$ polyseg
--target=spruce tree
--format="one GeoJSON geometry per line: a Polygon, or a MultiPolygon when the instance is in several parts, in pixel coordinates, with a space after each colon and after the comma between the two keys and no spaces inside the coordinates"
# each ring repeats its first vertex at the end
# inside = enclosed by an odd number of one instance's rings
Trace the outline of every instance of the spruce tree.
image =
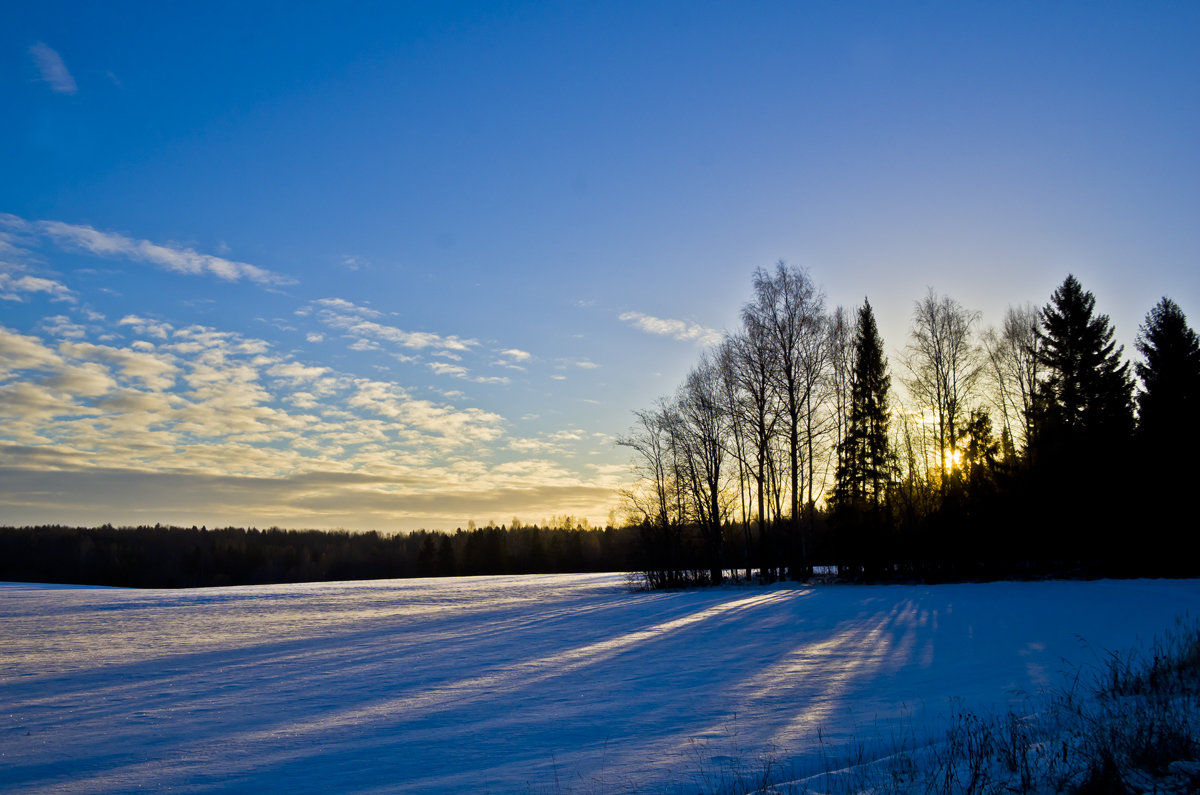
{"type": "Polygon", "coordinates": [[[1166,297],[1150,311],[1135,343],[1143,359],[1135,368],[1143,386],[1137,397],[1139,413],[1136,435],[1139,491],[1142,495],[1139,573],[1195,576],[1200,568],[1200,536],[1195,532],[1193,495],[1197,471],[1193,453],[1200,445],[1200,343],[1181,309],[1166,297]]]}
{"type": "Polygon", "coordinates": [[[1134,536],[1130,532],[1135,481],[1132,454],[1133,409],[1131,376],[1107,316],[1095,313],[1095,298],[1070,274],[1041,312],[1039,361],[1046,376],[1039,386],[1035,440],[1031,447],[1035,501],[1029,518],[1043,527],[1028,539],[1037,546],[1027,553],[1053,562],[1057,569],[1116,574],[1127,573],[1134,536]]]}
{"type": "Polygon", "coordinates": [[[1136,345],[1144,360],[1136,364],[1136,372],[1142,383],[1142,388],[1137,397],[1139,412],[1137,433],[1142,446],[1142,456],[1147,463],[1165,462],[1174,457],[1172,451],[1193,451],[1200,440],[1200,342],[1195,331],[1188,327],[1186,317],[1178,305],[1165,296],[1151,311],[1139,331],[1136,345]]]}
{"type": "Polygon", "coordinates": [[[1045,443],[1065,452],[1088,456],[1103,452],[1114,454],[1113,445],[1125,444],[1133,428],[1132,383],[1127,362],[1122,361],[1123,347],[1116,345],[1108,316],[1094,313],[1096,299],[1069,274],[1041,312],[1041,327],[1038,332],[1040,362],[1047,372],[1047,379],[1042,383],[1041,404],[1042,433],[1049,433],[1045,443]]]}
{"type": "Polygon", "coordinates": [[[846,434],[839,450],[834,502],[838,509],[856,512],[880,507],[886,499],[887,488],[891,481],[891,461],[888,436],[888,396],[890,381],[882,344],[870,303],[866,300],[858,312],[856,327],[850,402],[846,434]]]}

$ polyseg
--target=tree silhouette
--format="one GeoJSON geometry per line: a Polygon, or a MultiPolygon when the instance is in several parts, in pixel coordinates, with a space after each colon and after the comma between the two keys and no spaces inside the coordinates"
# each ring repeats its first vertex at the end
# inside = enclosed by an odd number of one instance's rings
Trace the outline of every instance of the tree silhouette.
{"type": "Polygon", "coordinates": [[[1140,472],[1140,492],[1146,496],[1144,531],[1141,540],[1146,548],[1144,564],[1176,575],[1194,575],[1200,551],[1200,541],[1192,524],[1180,519],[1190,515],[1196,467],[1187,465],[1200,443],[1200,341],[1189,326],[1182,310],[1165,296],[1149,313],[1136,341],[1137,348],[1144,359],[1135,366],[1143,387],[1137,396],[1139,411],[1135,450],[1140,472]],[[1172,554],[1162,556],[1160,550],[1172,550],[1172,554]]]}
{"type": "Polygon", "coordinates": [[[1138,436],[1143,445],[1143,454],[1151,458],[1169,459],[1174,450],[1195,450],[1200,430],[1200,340],[1194,330],[1188,327],[1186,316],[1174,302],[1165,297],[1150,311],[1140,331],[1135,345],[1145,360],[1136,364],[1136,372],[1143,386],[1137,397],[1139,413],[1138,436]]]}
{"type": "Polygon", "coordinates": [[[1132,491],[1132,381],[1107,316],[1095,313],[1095,298],[1070,274],[1041,311],[1040,361],[1045,373],[1038,396],[1035,441],[1032,449],[1038,514],[1044,522],[1051,555],[1066,566],[1099,562],[1110,571],[1127,559],[1132,542],[1128,529],[1132,508],[1129,495],[1132,491]]]}
{"type": "Polygon", "coordinates": [[[1001,422],[1002,448],[1005,458],[1013,458],[1025,452],[1033,435],[1033,424],[1035,417],[1034,403],[1040,371],[1038,356],[1038,330],[1040,313],[1037,307],[1028,303],[1019,307],[1008,307],[1000,330],[989,329],[983,339],[992,386],[994,404],[1001,422]]]}
{"type": "Polygon", "coordinates": [[[704,353],[698,366],[690,372],[676,399],[673,413],[675,421],[671,429],[676,447],[679,451],[683,477],[688,495],[688,513],[703,531],[710,582],[715,585],[722,582],[723,522],[727,512],[723,496],[727,479],[728,451],[731,442],[730,421],[722,396],[721,374],[713,357],[704,353]]]}
{"type": "Polygon", "coordinates": [[[745,325],[759,329],[773,349],[774,364],[773,375],[787,429],[789,514],[791,534],[788,564],[793,577],[800,577],[807,569],[807,539],[800,527],[802,498],[809,477],[802,478],[808,457],[803,450],[811,454],[812,418],[814,393],[821,381],[825,359],[825,336],[824,296],[806,270],[790,266],[780,261],[772,273],[758,268],[753,276],[754,298],[742,311],[745,325]]]}
{"type": "Polygon", "coordinates": [[[1119,451],[1112,448],[1125,444],[1133,428],[1132,385],[1127,362],[1122,361],[1123,347],[1116,345],[1108,316],[1094,313],[1095,297],[1085,291],[1072,274],[1068,276],[1042,311],[1042,327],[1039,331],[1040,361],[1048,375],[1042,383],[1042,428],[1052,433],[1050,444],[1067,445],[1078,455],[1088,455],[1102,451],[1109,455],[1119,451]]]}
{"type": "Polygon", "coordinates": [[[870,302],[865,300],[858,313],[855,337],[855,352],[847,430],[839,454],[834,501],[839,507],[857,512],[869,509],[878,509],[885,500],[892,470],[889,443],[888,395],[890,384],[886,360],[870,302]]]}
{"type": "Polygon", "coordinates": [[[979,347],[974,344],[972,330],[980,314],[967,309],[949,296],[938,296],[931,288],[926,297],[916,303],[913,316],[912,336],[905,361],[909,374],[906,384],[910,393],[919,401],[921,408],[933,413],[937,457],[932,471],[943,499],[950,483],[958,480],[960,473],[960,444],[982,370],[982,359],[979,347]]]}

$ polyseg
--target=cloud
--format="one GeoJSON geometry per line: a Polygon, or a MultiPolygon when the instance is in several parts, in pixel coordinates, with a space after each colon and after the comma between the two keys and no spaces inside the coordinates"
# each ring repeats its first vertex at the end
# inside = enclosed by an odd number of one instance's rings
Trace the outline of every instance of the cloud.
{"type": "Polygon", "coordinates": [[[364,409],[383,417],[397,421],[411,429],[436,436],[453,443],[494,440],[502,434],[503,418],[496,414],[478,409],[458,409],[411,397],[405,389],[392,384],[360,379],[355,382],[357,392],[346,401],[348,406],[364,409]]]}
{"type": "Polygon", "coordinates": [[[425,365],[436,374],[450,376],[482,384],[506,384],[511,382],[507,377],[499,376],[471,376],[466,368],[460,365],[454,365],[443,362],[429,362],[425,365]]]}
{"type": "Polygon", "coordinates": [[[41,75],[41,81],[47,83],[53,92],[74,95],[77,91],[77,85],[58,52],[39,41],[28,49],[41,75]]]}
{"type": "Polygon", "coordinates": [[[295,280],[252,265],[198,252],[190,248],[171,244],[159,244],[114,233],[102,232],[90,226],[53,221],[40,221],[25,227],[50,238],[60,246],[81,249],[98,256],[109,257],[122,257],[135,261],[144,262],[171,272],[189,275],[208,275],[232,282],[244,279],[265,286],[294,284],[295,280]]]}
{"type": "Polygon", "coordinates": [[[36,337],[21,334],[13,330],[0,326],[0,379],[11,373],[23,370],[42,370],[59,366],[63,359],[36,337]]]}
{"type": "Polygon", "coordinates": [[[329,368],[321,366],[309,366],[293,360],[275,365],[267,370],[268,375],[281,379],[293,385],[297,385],[314,382],[330,373],[329,368]]]}
{"type": "Polygon", "coordinates": [[[133,346],[129,349],[85,343],[65,342],[58,348],[64,356],[77,360],[116,365],[124,379],[136,379],[144,386],[157,391],[169,389],[175,382],[175,377],[179,369],[172,355],[145,351],[133,346]]]}
{"type": "Polygon", "coordinates": [[[76,397],[98,397],[109,393],[117,387],[117,382],[102,364],[93,361],[81,364],[71,364],[58,368],[56,372],[44,379],[41,383],[57,391],[64,392],[76,397]]]}
{"type": "Polygon", "coordinates": [[[369,321],[360,321],[347,327],[348,331],[374,337],[380,340],[397,344],[405,348],[416,349],[430,348],[455,351],[465,351],[479,344],[477,340],[469,339],[464,340],[456,336],[443,336],[429,332],[414,332],[369,321]]]}
{"type": "Polygon", "coordinates": [[[19,302],[24,301],[22,293],[44,293],[49,295],[52,301],[75,303],[76,299],[74,293],[62,283],[54,280],[28,275],[17,277],[9,273],[0,272],[0,300],[15,301],[19,302]]]}
{"type": "MultiPolygon", "coordinates": [[[[574,427],[512,440],[503,415],[462,405],[468,396],[454,390],[423,400],[412,389],[387,380],[354,376],[308,362],[265,341],[205,326],[179,327],[133,315],[76,326],[66,315],[46,319],[33,333],[0,328],[0,509],[13,521],[94,521],[199,523],[278,524],[301,527],[455,526],[479,511],[536,518],[564,512],[602,518],[616,499],[612,487],[547,457],[570,457],[580,444],[594,444],[588,433],[574,427]]],[[[490,382],[466,372],[452,377],[490,382]]]]}
{"type": "Polygon", "coordinates": [[[344,299],[338,298],[324,298],[315,300],[313,303],[327,309],[342,312],[370,317],[381,317],[382,313],[376,310],[358,305],[344,299]]]}
{"type": "Polygon", "coordinates": [[[521,364],[528,362],[534,358],[531,353],[515,348],[501,350],[496,352],[498,358],[492,362],[492,366],[502,367],[522,372],[526,372],[526,367],[521,364]]]}
{"type": "Polygon", "coordinates": [[[74,322],[68,317],[63,314],[44,318],[39,325],[52,335],[70,339],[76,339],[86,336],[86,328],[74,322]]]}
{"type": "Polygon", "coordinates": [[[713,345],[719,343],[723,337],[721,333],[693,322],[671,319],[657,318],[634,310],[620,314],[619,319],[645,332],[661,336],[667,336],[680,341],[694,341],[704,345],[713,345]]]}
{"type": "Polygon", "coordinates": [[[481,345],[476,339],[464,339],[454,335],[445,336],[430,332],[409,331],[367,319],[380,317],[382,313],[339,298],[326,298],[312,302],[320,307],[316,312],[317,318],[328,326],[345,332],[351,336],[383,342],[414,350],[430,349],[436,352],[466,352],[481,345]]]}
{"type": "Polygon", "coordinates": [[[171,325],[163,322],[146,319],[133,315],[127,315],[118,321],[118,326],[132,326],[136,333],[165,340],[173,329],[171,325]]]}

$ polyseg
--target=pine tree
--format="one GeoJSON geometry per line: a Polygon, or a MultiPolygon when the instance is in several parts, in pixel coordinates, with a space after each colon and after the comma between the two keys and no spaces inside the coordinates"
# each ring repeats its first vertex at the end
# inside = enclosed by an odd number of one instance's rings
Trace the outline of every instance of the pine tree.
{"type": "Polygon", "coordinates": [[[1074,275],[1069,275],[1042,311],[1038,337],[1041,344],[1040,361],[1047,373],[1040,395],[1041,433],[1047,435],[1042,444],[1075,455],[1115,454],[1113,447],[1126,443],[1133,429],[1132,383],[1127,362],[1122,361],[1123,347],[1116,345],[1108,316],[1094,314],[1095,297],[1083,289],[1074,275]]]}
{"type": "Polygon", "coordinates": [[[1114,331],[1106,315],[1095,313],[1095,298],[1069,275],[1041,312],[1039,361],[1046,376],[1039,386],[1030,473],[1036,496],[1029,517],[1042,527],[1029,539],[1038,546],[1027,553],[1058,562],[1054,565],[1068,568],[1100,566],[1099,572],[1119,574],[1128,572],[1132,553],[1138,552],[1135,535],[1130,532],[1135,478],[1131,446],[1133,425],[1132,383],[1128,363],[1122,361],[1123,349],[1114,342],[1114,331]]]}
{"type": "Polygon", "coordinates": [[[891,478],[891,460],[888,437],[888,396],[890,379],[874,315],[868,300],[858,311],[855,338],[855,353],[847,431],[839,450],[834,502],[838,509],[847,509],[856,512],[879,507],[884,503],[891,478]]]}
{"type": "Polygon", "coordinates": [[[1200,537],[1194,531],[1194,490],[1197,471],[1193,454],[1200,442],[1200,341],[1180,308],[1165,296],[1149,313],[1135,343],[1144,360],[1135,366],[1143,387],[1137,397],[1139,412],[1136,445],[1143,524],[1139,539],[1142,557],[1138,572],[1194,577],[1200,564],[1200,537]]]}
{"type": "Polygon", "coordinates": [[[1139,412],[1138,433],[1143,459],[1150,464],[1169,461],[1176,450],[1194,451],[1200,438],[1200,342],[1195,331],[1188,327],[1186,317],[1178,305],[1165,296],[1151,311],[1140,329],[1136,344],[1144,360],[1135,366],[1143,387],[1137,397],[1139,412]]]}

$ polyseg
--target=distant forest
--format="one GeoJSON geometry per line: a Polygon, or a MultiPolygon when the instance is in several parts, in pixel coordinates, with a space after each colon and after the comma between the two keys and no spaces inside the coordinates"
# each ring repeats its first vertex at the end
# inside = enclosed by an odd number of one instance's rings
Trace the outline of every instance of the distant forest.
{"type": "Polygon", "coordinates": [[[1167,297],[1150,310],[1135,342],[1141,358],[1132,369],[1114,340],[1114,328],[1076,277],[1068,276],[1043,305],[1009,308],[999,328],[981,328],[979,313],[932,291],[914,304],[910,334],[897,367],[889,366],[869,300],[853,311],[826,308],[822,293],[807,271],[781,264],[754,274],[753,297],[741,311],[741,327],[703,354],[676,392],[637,414],[633,430],[619,442],[632,450],[639,478],[625,496],[631,522],[644,530],[643,569],[654,587],[721,582],[732,567],[741,578],[806,580],[817,567],[834,567],[844,579],[932,581],[1051,576],[1197,575],[1200,561],[1195,501],[1200,447],[1200,344],[1179,307],[1167,297]]]}
{"type": "Polygon", "coordinates": [[[195,587],[362,579],[562,572],[622,571],[637,569],[641,545],[638,528],[591,529],[565,520],[559,527],[543,528],[519,525],[475,528],[448,533],[424,530],[391,536],[375,532],[226,528],[217,529],[172,527],[86,528],[51,526],[0,528],[0,580],[155,588],[195,587]]]}
{"type": "Polygon", "coordinates": [[[640,571],[648,587],[718,584],[725,580],[809,580],[818,569],[848,581],[957,581],[1001,578],[1200,575],[1200,529],[1193,495],[1200,469],[1200,342],[1177,304],[1165,297],[1149,311],[1135,341],[1140,359],[1131,367],[1092,294],[1069,275],[1042,306],[1010,307],[998,328],[981,328],[980,314],[932,291],[914,305],[910,334],[896,368],[889,365],[869,300],[854,310],[826,309],[823,294],[805,270],[783,264],[754,274],[753,297],[741,310],[741,326],[703,354],[674,394],[635,414],[635,425],[618,443],[631,451],[636,480],[624,493],[625,525],[595,530],[566,516],[549,528],[520,525],[400,534],[207,528],[0,528],[0,579],[150,587],[178,587],[374,578],[598,571],[640,571]]]}

